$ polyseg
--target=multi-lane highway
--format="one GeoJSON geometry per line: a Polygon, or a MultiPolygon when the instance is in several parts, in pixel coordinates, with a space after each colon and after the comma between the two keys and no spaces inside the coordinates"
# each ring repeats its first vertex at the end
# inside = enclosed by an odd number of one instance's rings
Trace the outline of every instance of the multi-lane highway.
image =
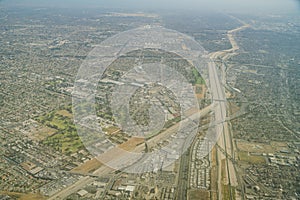
{"type": "MultiPolygon", "coordinates": [[[[216,133],[219,137],[218,143],[218,147],[221,148],[217,150],[218,166],[218,181],[217,179],[218,187],[218,200],[224,199],[222,197],[222,185],[237,186],[238,184],[235,169],[231,160],[230,159],[234,158],[234,149],[231,134],[228,128],[228,123],[226,120],[226,95],[225,93],[226,77],[224,66],[221,66],[222,77],[219,77],[216,65],[214,61],[221,60],[223,62],[231,56],[237,54],[234,52],[240,48],[234,38],[234,33],[249,27],[248,23],[238,28],[228,31],[227,34],[229,40],[233,48],[227,50],[215,52],[210,54],[209,71],[210,87],[212,95],[213,101],[216,125],[215,129],[216,133]],[[226,169],[226,181],[222,180],[222,167],[226,169]],[[222,166],[222,162],[225,158],[225,165],[227,166],[222,166]],[[223,149],[224,153],[220,150],[223,149]]],[[[230,199],[234,198],[230,188],[229,193],[230,199]]]]}
{"type": "Polygon", "coordinates": [[[187,192],[189,185],[188,176],[189,170],[190,154],[189,156],[190,150],[188,150],[181,156],[180,161],[180,168],[178,176],[177,186],[176,195],[176,200],[186,200],[187,198],[187,192]]]}
{"type": "MultiPolygon", "coordinates": [[[[212,54],[211,58],[212,60],[209,64],[209,71],[210,87],[213,100],[213,110],[215,114],[215,121],[217,122],[215,126],[215,130],[217,137],[222,139],[219,140],[219,145],[223,147],[225,150],[224,145],[225,147],[224,142],[222,138],[227,137],[224,134],[224,125],[226,118],[226,99],[225,92],[224,88],[221,83],[217,71],[216,66],[214,62],[214,56],[218,55],[218,53],[214,53],[216,54],[212,54]]],[[[222,189],[221,170],[221,162],[224,158],[224,156],[218,153],[219,164],[218,169],[218,198],[221,200],[222,198],[222,194],[221,187],[222,189]]]]}

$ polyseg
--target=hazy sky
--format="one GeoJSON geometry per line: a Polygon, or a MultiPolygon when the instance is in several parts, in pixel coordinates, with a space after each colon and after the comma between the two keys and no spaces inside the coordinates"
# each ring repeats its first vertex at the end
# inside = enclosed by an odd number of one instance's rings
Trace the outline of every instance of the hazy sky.
{"type": "Polygon", "coordinates": [[[300,5],[299,0],[3,0],[2,3],[5,4],[16,4],[42,6],[48,6],[71,7],[95,7],[118,8],[129,8],[145,10],[150,9],[148,10],[162,9],[167,10],[181,9],[188,10],[186,9],[195,10],[206,10],[210,9],[219,10],[250,12],[257,11],[266,12],[289,11],[295,11],[300,10],[300,5]]]}

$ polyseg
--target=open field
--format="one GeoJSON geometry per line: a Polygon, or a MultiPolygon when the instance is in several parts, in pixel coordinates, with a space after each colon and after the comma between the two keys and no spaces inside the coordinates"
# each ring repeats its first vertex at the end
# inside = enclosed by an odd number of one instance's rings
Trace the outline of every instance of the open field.
{"type": "Polygon", "coordinates": [[[229,112],[231,116],[238,112],[239,110],[240,112],[240,107],[234,103],[232,102],[226,102],[230,105],[228,106],[229,108],[229,112]]]}
{"type": "Polygon", "coordinates": [[[240,151],[255,153],[275,153],[282,150],[286,150],[287,145],[286,144],[286,143],[271,142],[271,144],[262,143],[258,143],[242,141],[237,141],[237,146],[240,151]]]}
{"type": "Polygon", "coordinates": [[[239,152],[238,155],[240,161],[246,162],[252,164],[265,164],[266,162],[265,158],[262,156],[253,156],[248,154],[248,152],[239,152]]]}
{"type": "Polygon", "coordinates": [[[28,133],[28,137],[36,141],[42,141],[48,137],[49,137],[55,134],[57,130],[49,127],[47,126],[41,125],[41,126],[34,130],[32,130],[28,133]]]}
{"type": "Polygon", "coordinates": [[[131,137],[133,138],[131,138],[127,141],[119,145],[120,148],[125,150],[128,151],[133,151],[135,148],[137,146],[143,143],[144,143],[145,139],[143,138],[131,137]]]}
{"type": "Polygon", "coordinates": [[[195,89],[196,97],[199,99],[203,99],[205,97],[206,89],[205,85],[201,85],[197,84],[195,85],[195,89]]]}
{"type": "Polygon", "coordinates": [[[72,172],[83,173],[91,173],[102,166],[102,163],[98,160],[95,158],[93,159],[88,161],[77,167],[72,170],[72,172]]]}
{"type": "Polygon", "coordinates": [[[286,149],[284,148],[288,148],[288,146],[286,142],[279,142],[271,141],[270,143],[272,147],[274,147],[281,150],[281,148],[286,149]]]}
{"type": "Polygon", "coordinates": [[[188,200],[205,200],[210,199],[210,195],[209,191],[205,190],[189,190],[188,193],[188,200]]]}
{"type": "Polygon", "coordinates": [[[65,110],[60,110],[56,112],[58,114],[65,117],[72,118],[73,118],[73,116],[69,111],[65,110]]]}
{"type": "Polygon", "coordinates": [[[38,117],[37,120],[38,121],[48,128],[52,130],[51,134],[45,135],[44,136],[43,143],[50,146],[59,151],[67,154],[76,152],[84,147],[83,146],[83,145],[78,135],[77,136],[77,131],[73,122],[72,115],[68,110],[62,109],[63,110],[53,111],[46,115],[38,117]]]}
{"type": "Polygon", "coordinates": [[[8,195],[15,198],[19,200],[45,200],[47,199],[43,196],[39,194],[34,194],[30,193],[26,194],[25,193],[9,192],[1,191],[0,194],[7,195],[8,195]]]}

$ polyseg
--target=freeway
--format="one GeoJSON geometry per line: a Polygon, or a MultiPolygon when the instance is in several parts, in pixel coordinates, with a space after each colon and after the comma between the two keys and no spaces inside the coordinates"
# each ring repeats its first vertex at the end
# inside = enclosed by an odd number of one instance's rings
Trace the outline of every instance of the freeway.
{"type": "Polygon", "coordinates": [[[178,177],[177,187],[176,196],[175,200],[186,200],[187,198],[187,190],[189,186],[189,181],[188,183],[189,177],[188,179],[189,168],[190,152],[189,154],[190,150],[189,148],[181,157],[180,160],[180,167],[178,177]]]}
{"type": "MultiPolygon", "coordinates": [[[[231,30],[227,32],[227,36],[233,48],[227,50],[215,52],[210,54],[211,62],[209,62],[209,80],[210,80],[212,96],[213,100],[215,117],[215,121],[222,122],[217,124],[215,128],[217,136],[219,136],[219,140],[217,146],[220,147],[217,152],[218,152],[217,158],[218,158],[218,188],[218,199],[221,200],[222,198],[222,185],[227,184],[230,186],[236,186],[238,185],[236,173],[233,163],[230,159],[234,158],[234,149],[231,134],[228,128],[228,123],[226,120],[226,98],[225,91],[226,79],[225,68],[224,64],[221,66],[222,78],[218,76],[216,64],[213,62],[221,59],[222,63],[231,56],[236,54],[235,52],[240,48],[234,38],[234,33],[242,30],[249,27],[248,23],[244,25],[235,29],[231,30]],[[225,166],[227,174],[227,182],[222,182],[222,160],[226,159],[226,166],[225,166]],[[220,149],[224,150],[223,154],[220,149]],[[214,99],[218,99],[217,101],[214,99]]],[[[233,195],[230,188],[229,193],[230,199],[234,199],[233,195]]]]}
{"type": "MultiPolygon", "coordinates": [[[[226,98],[224,88],[221,84],[218,76],[216,66],[213,60],[212,62],[209,62],[209,75],[211,91],[213,99],[213,101],[214,107],[213,105],[215,116],[215,121],[219,122],[223,122],[221,123],[217,123],[215,127],[216,135],[221,138],[224,137],[223,127],[226,119],[226,98]],[[218,99],[218,101],[214,101],[214,99],[218,99]]],[[[221,187],[222,189],[221,174],[221,160],[224,159],[222,154],[218,153],[219,164],[218,169],[218,198],[222,200],[222,194],[221,187]]],[[[225,146],[223,140],[219,140],[220,144],[218,145],[223,147],[225,146]]],[[[214,56],[219,54],[215,53],[214,56]]]]}

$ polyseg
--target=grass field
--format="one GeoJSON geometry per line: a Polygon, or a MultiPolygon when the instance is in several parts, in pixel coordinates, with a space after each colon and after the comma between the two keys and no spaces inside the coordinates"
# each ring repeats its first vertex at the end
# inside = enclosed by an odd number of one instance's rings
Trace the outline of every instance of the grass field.
{"type": "Polygon", "coordinates": [[[288,148],[287,147],[286,143],[278,142],[271,142],[270,144],[262,143],[258,143],[243,141],[238,141],[237,144],[238,149],[241,151],[255,153],[275,153],[278,151],[284,150],[288,148]]]}
{"type": "Polygon", "coordinates": [[[242,151],[238,153],[239,157],[239,160],[245,162],[253,164],[265,164],[266,162],[265,158],[262,156],[256,156],[248,155],[248,152],[244,152],[242,151]]]}
{"type": "Polygon", "coordinates": [[[69,111],[65,110],[58,110],[56,113],[59,115],[70,118],[73,118],[73,116],[69,111]]]}
{"type": "Polygon", "coordinates": [[[210,199],[210,195],[209,191],[205,190],[189,190],[188,193],[188,200],[205,200],[210,199]]]}
{"type": "Polygon", "coordinates": [[[52,134],[45,137],[43,141],[44,144],[51,146],[55,149],[63,153],[64,153],[68,154],[76,152],[84,147],[77,133],[77,131],[73,122],[73,118],[71,113],[67,110],[66,109],[62,109],[57,111],[53,111],[44,116],[40,116],[37,120],[38,121],[52,130],[55,130],[55,133],[52,132],[52,134]]]}

